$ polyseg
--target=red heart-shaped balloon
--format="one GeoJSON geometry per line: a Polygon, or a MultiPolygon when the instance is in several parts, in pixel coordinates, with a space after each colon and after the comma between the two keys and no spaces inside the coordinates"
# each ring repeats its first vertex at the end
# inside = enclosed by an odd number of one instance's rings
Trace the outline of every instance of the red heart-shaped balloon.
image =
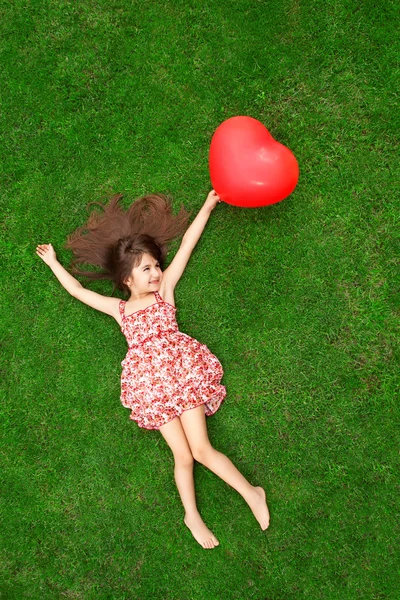
{"type": "Polygon", "coordinates": [[[211,182],[215,190],[222,200],[232,205],[244,207],[258,207],[276,203],[287,197],[294,189],[297,183],[299,175],[299,169],[297,161],[292,152],[285,146],[276,141],[262,123],[254,118],[243,116],[237,116],[224,121],[216,130],[211,141],[209,160],[211,182]]]}

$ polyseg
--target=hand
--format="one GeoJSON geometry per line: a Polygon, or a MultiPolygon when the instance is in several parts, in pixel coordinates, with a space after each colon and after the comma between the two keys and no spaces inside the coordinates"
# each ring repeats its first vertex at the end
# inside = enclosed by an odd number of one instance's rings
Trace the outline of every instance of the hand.
{"type": "Polygon", "coordinates": [[[56,254],[52,245],[53,244],[41,244],[43,245],[38,245],[36,249],[36,254],[50,267],[51,263],[56,261],[56,254]]]}
{"type": "Polygon", "coordinates": [[[213,210],[218,203],[222,201],[221,200],[217,193],[216,194],[215,190],[211,190],[208,195],[206,200],[205,205],[211,209],[209,210],[213,210]]]}

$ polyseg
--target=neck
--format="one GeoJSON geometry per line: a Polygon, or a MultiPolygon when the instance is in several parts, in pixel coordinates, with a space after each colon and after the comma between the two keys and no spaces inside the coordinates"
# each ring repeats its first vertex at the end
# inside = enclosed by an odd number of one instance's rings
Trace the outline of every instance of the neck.
{"type": "Polygon", "coordinates": [[[140,300],[144,299],[150,295],[154,295],[154,292],[146,292],[141,294],[141,293],[136,292],[133,290],[131,290],[131,294],[129,300],[137,301],[140,300]]]}

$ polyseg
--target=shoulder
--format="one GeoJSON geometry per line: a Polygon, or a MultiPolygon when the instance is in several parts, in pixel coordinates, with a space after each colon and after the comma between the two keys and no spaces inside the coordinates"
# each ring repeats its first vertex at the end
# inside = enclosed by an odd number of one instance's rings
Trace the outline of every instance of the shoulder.
{"type": "Polygon", "coordinates": [[[104,302],[103,306],[99,306],[98,309],[113,317],[117,322],[121,325],[125,312],[125,307],[126,301],[115,297],[107,297],[109,298],[104,298],[104,302]]]}
{"type": "Polygon", "coordinates": [[[125,317],[125,312],[126,300],[115,298],[116,304],[112,315],[116,320],[120,326],[122,326],[123,320],[125,317]]]}

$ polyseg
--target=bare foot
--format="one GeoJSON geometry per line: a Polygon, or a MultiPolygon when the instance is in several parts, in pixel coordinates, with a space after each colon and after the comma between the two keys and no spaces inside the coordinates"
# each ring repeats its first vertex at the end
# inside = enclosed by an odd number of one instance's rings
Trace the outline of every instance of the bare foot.
{"type": "Polygon", "coordinates": [[[247,501],[255,517],[259,523],[262,530],[266,530],[269,526],[270,517],[268,507],[266,503],[266,495],[264,489],[260,487],[254,487],[254,498],[249,501],[247,501]]]}
{"type": "Polygon", "coordinates": [[[189,516],[185,516],[184,522],[191,532],[193,536],[196,540],[203,548],[207,549],[211,549],[219,545],[217,538],[213,534],[207,527],[199,514],[198,515],[189,516]]]}

